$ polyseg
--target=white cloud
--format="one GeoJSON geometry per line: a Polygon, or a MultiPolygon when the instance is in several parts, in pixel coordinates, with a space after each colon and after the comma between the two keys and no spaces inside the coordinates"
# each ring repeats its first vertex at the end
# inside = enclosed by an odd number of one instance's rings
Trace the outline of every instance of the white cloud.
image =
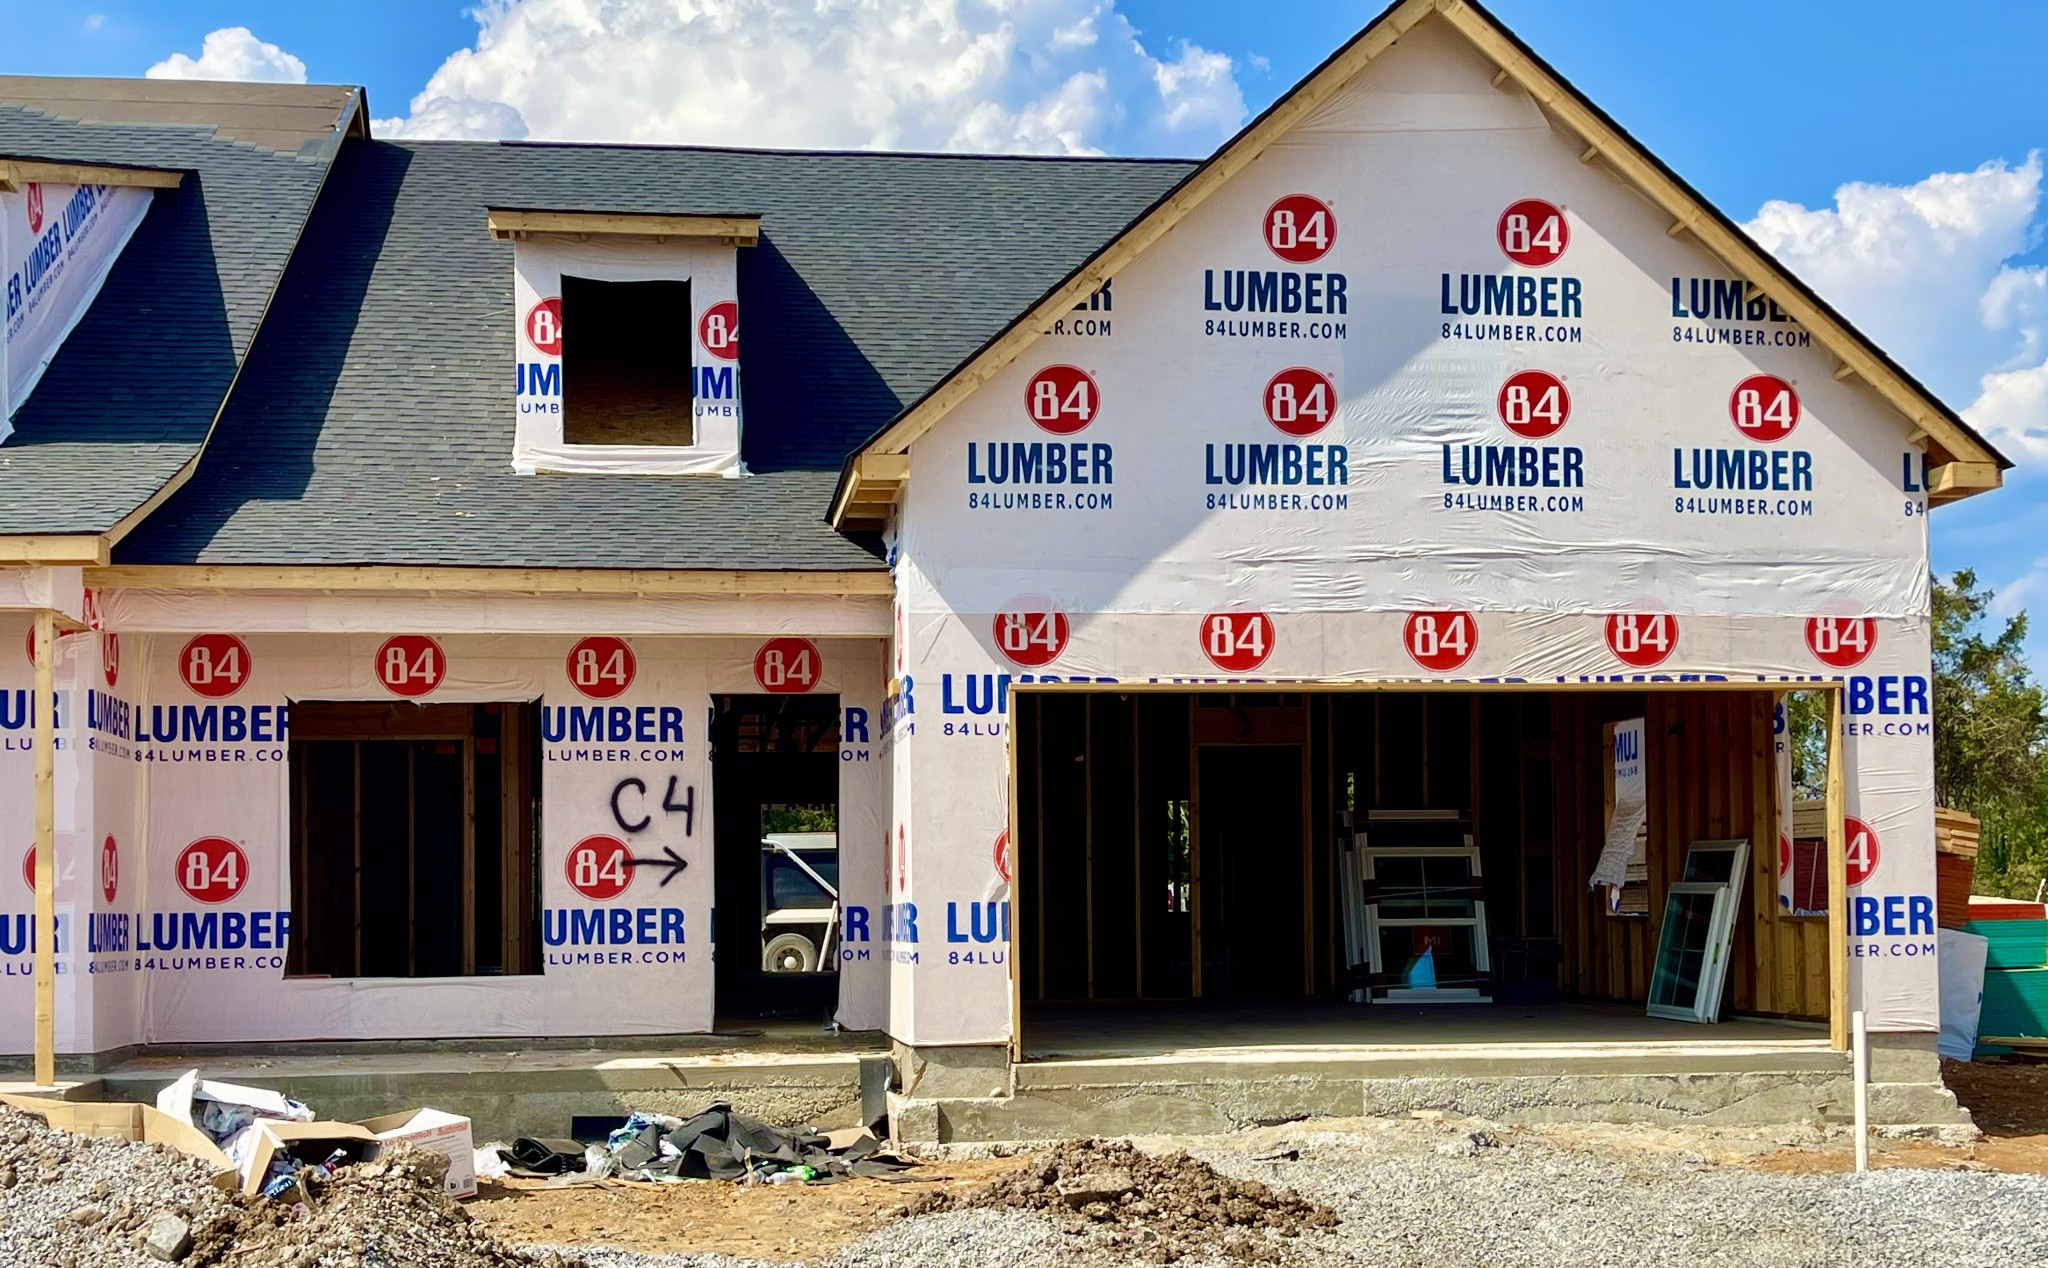
{"type": "Polygon", "coordinates": [[[2011,368],[2025,353],[2042,310],[2036,305],[2031,319],[2003,301],[2024,289],[2004,263],[2027,249],[2044,173],[2038,154],[2017,166],[1995,161],[1966,173],[1938,173],[1908,187],[1852,183],[1838,188],[1833,208],[1811,209],[1789,202],[1767,202],[1746,229],[1897,359],[1953,401],[1967,400],[1986,371],[2011,368]],[[2011,317],[2009,325],[1994,324],[1994,308],[2011,317]]]}
{"type": "Polygon", "coordinates": [[[386,139],[413,138],[491,140],[524,138],[527,134],[526,126],[518,111],[502,102],[421,94],[412,101],[410,116],[373,120],[372,135],[386,139]]]}
{"type": "Polygon", "coordinates": [[[1246,111],[1230,59],[1189,43],[1167,61],[1147,50],[1112,0],[484,0],[475,45],[450,55],[411,104],[408,117],[374,124],[384,136],[531,136],[558,140],[1069,153],[1115,150],[1205,153],[1240,123],[1246,111]]]}
{"type": "Polygon", "coordinates": [[[2048,459],[2048,269],[2008,263],[2036,245],[2044,168],[2038,152],[2019,165],[1991,162],[1965,173],[1938,173],[1908,187],[1850,183],[1837,190],[1834,207],[1814,210],[1790,202],[1768,202],[1745,228],[1909,369],[1960,409],[1969,421],[2013,458],[2048,459]]]}
{"type": "Polygon", "coordinates": [[[305,83],[307,78],[304,61],[273,44],[260,40],[246,26],[217,29],[204,37],[200,56],[196,59],[178,52],[146,69],[146,78],[305,83]]]}
{"type": "Polygon", "coordinates": [[[2028,368],[1987,374],[1982,377],[1980,394],[1964,413],[1967,420],[2016,461],[2048,462],[2048,362],[2028,368]]]}

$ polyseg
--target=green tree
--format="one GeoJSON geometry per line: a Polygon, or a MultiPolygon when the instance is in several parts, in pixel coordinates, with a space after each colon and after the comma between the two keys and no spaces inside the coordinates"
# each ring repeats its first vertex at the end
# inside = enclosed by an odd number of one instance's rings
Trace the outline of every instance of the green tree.
{"type": "Polygon", "coordinates": [[[2008,618],[1993,635],[1990,608],[1994,597],[1971,570],[1959,570],[1948,583],[1934,579],[1932,636],[1935,781],[1938,803],[1976,814],[1982,823],[1975,887],[1980,892],[2032,898],[2048,867],[2048,721],[2042,688],[2034,680],[2021,652],[2028,625],[2024,612],[2008,618]]]}
{"type": "Polygon", "coordinates": [[[1935,777],[1938,802],[1980,815],[2024,805],[2037,798],[2044,748],[2048,743],[2048,724],[2041,687],[2034,682],[2021,650],[2028,629],[2025,612],[2009,617],[1994,638],[1986,636],[1993,592],[1980,586],[1975,572],[1956,571],[1950,584],[1934,579],[1932,628],[1935,777]]]}

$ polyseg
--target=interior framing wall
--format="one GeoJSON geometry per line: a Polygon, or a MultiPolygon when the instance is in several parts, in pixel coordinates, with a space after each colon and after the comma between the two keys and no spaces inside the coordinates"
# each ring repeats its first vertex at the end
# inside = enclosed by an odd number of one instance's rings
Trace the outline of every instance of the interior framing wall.
{"type": "Polygon", "coordinates": [[[1550,697],[1552,768],[1557,774],[1557,905],[1561,949],[1560,988],[1570,993],[1634,1002],[1644,1000],[1661,925],[1664,893],[1682,869],[1686,845],[1695,840],[1748,837],[1752,857],[1731,954],[1734,971],[1728,976],[1727,1010],[1821,1020],[1830,1014],[1826,918],[1790,916],[1777,903],[1778,845],[1773,698],[1768,691],[1725,691],[1651,692],[1635,698],[1566,693],[1550,697]],[[1617,917],[1606,914],[1603,896],[1584,887],[1605,838],[1600,763],[1604,761],[1602,726],[1636,711],[1644,715],[1649,804],[1649,917],[1617,917]]]}

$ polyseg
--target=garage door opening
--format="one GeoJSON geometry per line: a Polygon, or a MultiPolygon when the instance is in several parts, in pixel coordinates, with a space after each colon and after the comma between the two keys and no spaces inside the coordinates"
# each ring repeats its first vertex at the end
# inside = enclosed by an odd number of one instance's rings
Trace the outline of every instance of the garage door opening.
{"type": "Polygon", "coordinates": [[[1017,866],[1014,915],[1021,1049],[1026,1056],[1139,1053],[1179,1045],[1641,1038],[1738,1039],[1737,1019],[1828,1021],[1832,1005],[1827,910],[1792,898],[1794,851],[1779,844],[1779,696],[1725,688],[1128,692],[1044,688],[1014,694],[1017,866]],[[1672,1019],[1696,1003],[1711,1028],[1672,1019]]]}

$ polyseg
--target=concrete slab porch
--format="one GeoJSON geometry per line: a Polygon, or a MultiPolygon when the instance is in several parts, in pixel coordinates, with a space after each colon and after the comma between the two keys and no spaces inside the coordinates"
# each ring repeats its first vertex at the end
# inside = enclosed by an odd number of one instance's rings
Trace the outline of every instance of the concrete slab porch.
{"type": "Polygon", "coordinates": [[[748,1114],[781,1124],[849,1125],[861,1120],[863,1061],[869,1064],[870,1096],[876,1098],[887,1075],[887,1044],[879,1034],[823,1034],[816,1025],[791,1026],[768,1023],[739,1032],[629,1040],[440,1042],[432,1044],[350,1043],[212,1046],[145,1052],[82,1082],[67,1098],[147,1102],[165,1085],[195,1066],[206,1077],[278,1090],[311,1106],[322,1118],[352,1120],[425,1105],[470,1117],[477,1142],[526,1135],[566,1135],[571,1116],[649,1112],[684,1114],[721,1099],[748,1114]]]}
{"type": "MultiPolygon", "coordinates": [[[[1385,1115],[1429,1108],[1505,1122],[1578,1121],[1745,1125],[1847,1121],[1852,1105],[1849,1056],[1829,1049],[1825,1027],[1756,1018],[1702,1026],[1651,1018],[1634,1009],[1592,1004],[1409,1007],[1307,1005],[1050,1007],[1025,1013],[1026,1060],[1011,1067],[1007,1086],[985,1094],[986,1066],[967,1050],[925,1049],[897,1053],[899,1070],[914,1061],[923,1079],[892,1099],[892,1122],[906,1140],[971,1141],[1102,1135],[1209,1133],[1318,1116],[1385,1115]]],[[[1874,1036],[1872,1121],[1895,1130],[1971,1135],[1970,1119],[1941,1084],[1931,1036],[1874,1036]]]]}

